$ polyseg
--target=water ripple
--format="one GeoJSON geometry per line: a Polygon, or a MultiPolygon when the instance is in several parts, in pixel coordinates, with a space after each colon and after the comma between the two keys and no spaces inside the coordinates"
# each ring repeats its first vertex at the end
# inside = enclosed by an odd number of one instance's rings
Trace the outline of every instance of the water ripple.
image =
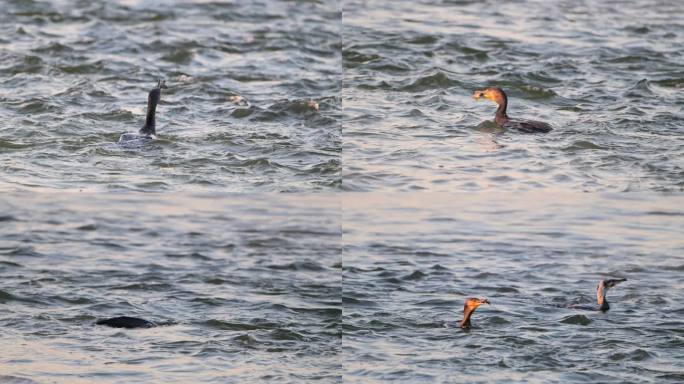
{"type": "Polygon", "coordinates": [[[627,6],[591,1],[588,10],[568,1],[550,3],[537,0],[509,3],[426,0],[418,4],[409,1],[379,2],[351,1],[345,4],[343,60],[345,82],[343,120],[344,128],[343,189],[355,191],[377,191],[530,190],[559,187],[579,191],[682,191],[682,181],[681,102],[681,40],[684,30],[662,15],[683,10],[669,1],[633,2],[627,6]],[[546,121],[555,128],[550,134],[529,136],[498,129],[491,122],[496,107],[488,102],[476,103],[471,96],[474,90],[494,85],[504,88],[509,96],[509,116],[546,121]]]}
{"type": "Polygon", "coordinates": [[[0,41],[0,118],[0,149],[0,160],[16,169],[0,182],[0,189],[42,188],[88,190],[175,191],[179,190],[290,191],[335,190],[340,186],[341,156],[340,100],[341,58],[339,41],[341,19],[337,1],[268,4],[175,3],[159,8],[144,2],[110,2],[96,1],[68,6],[64,3],[6,2],[0,5],[0,29],[5,40],[0,41]],[[147,153],[146,145],[121,155],[116,148],[120,133],[137,131],[143,125],[147,94],[160,76],[166,78],[169,88],[159,104],[157,128],[161,146],[171,145],[170,151],[147,153]],[[216,135],[231,134],[231,143],[214,141],[216,135]],[[235,164],[231,157],[247,158],[246,162],[235,164]],[[163,165],[149,160],[155,156],[163,165]]]}

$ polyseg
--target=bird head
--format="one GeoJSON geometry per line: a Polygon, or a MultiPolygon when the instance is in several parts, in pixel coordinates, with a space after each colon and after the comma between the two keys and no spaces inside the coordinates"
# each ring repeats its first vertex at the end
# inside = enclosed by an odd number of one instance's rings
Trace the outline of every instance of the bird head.
{"type": "Polygon", "coordinates": [[[506,96],[504,92],[501,88],[495,87],[490,87],[483,90],[479,90],[474,92],[473,97],[477,100],[484,98],[492,101],[498,104],[503,104],[506,100],[506,96]]]}
{"type": "Polygon", "coordinates": [[[483,304],[490,304],[490,302],[485,298],[479,299],[481,298],[469,298],[465,300],[464,309],[474,309],[478,307],[483,304]]]}

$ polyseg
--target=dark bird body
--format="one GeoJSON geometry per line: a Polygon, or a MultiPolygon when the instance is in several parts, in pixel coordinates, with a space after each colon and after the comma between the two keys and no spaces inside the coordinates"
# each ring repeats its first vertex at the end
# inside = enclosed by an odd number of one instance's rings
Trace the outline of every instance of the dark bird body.
{"type": "Polygon", "coordinates": [[[103,325],[115,328],[125,328],[129,329],[138,328],[149,328],[157,326],[155,323],[139,318],[125,316],[116,317],[107,319],[101,319],[96,322],[97,325],[103,325]]]}

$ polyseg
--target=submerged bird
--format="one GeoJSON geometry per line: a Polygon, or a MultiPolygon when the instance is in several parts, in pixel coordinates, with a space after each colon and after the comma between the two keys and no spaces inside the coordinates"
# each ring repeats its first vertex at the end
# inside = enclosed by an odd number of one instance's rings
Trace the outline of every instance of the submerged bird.
{"type": "Polygon", "coordinates": [[[155,323],[139,318],[125,316],[116,317],[107,319],[101,319],[96,322],[97,325],[103,325],[115,328],[125,328],[129,329],[138,328],[151,328],[157,326],[155,323]]]}
{"type": "Polygon", "coordinates": [[[156,138],[155,119],[157,103],[159,103],[161,95],[161,89],[166,89],[167,87],[165,81],[160,79],[156,87],[150,90],[148,97],[147,111],[146,120],[144,126],[139,130],[138,134],[132,133],[126,133],[121,136],[119,142],[123,142],[144,139],[152,139],[156,138]]]}
{"type": "Polygon", "coordinates": [[[471,325],[470,319],[472,315],[476,308],[483,304],[490,304],[487,299],[471,298],[467,298],[464,304],[464,315],[462,319],[459,324],[461,328],[466,329],[470,329],[471,325]]]}
{"type": "Polygon", "coordinates": [[[507,114],[507,97],[505,93],[501,88],[495,87],[491,87],[484,90],[475,92],[473,96],[476,100],[478,100],[483,97],[492,101],[498,104],[498,108],[495,115],[495,121],[498,126],[504,128],[515,129],[527,133],[546,133],[551,131],[552,127],[548,124],[544,122],[509,118],[507,114]]]}
{"type": "Polygon", "coordinates": [[[623,278],[621,279],[604,279],[599,282],[596,292],[598,307],[588,306],[572,306],[572,308],[576,308],[590,310],[599,310],[604,312],[610,309],[606,296],[608,290],[614,287],[618,284],[627,280],[628,279],[623,278]]]}

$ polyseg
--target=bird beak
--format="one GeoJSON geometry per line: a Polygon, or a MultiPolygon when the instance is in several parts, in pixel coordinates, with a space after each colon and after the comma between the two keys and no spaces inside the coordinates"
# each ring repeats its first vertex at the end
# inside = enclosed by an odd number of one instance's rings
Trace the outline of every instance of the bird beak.
{"type": "Polygon", "coordinates": [[[481,304],[490,304],[490,303],[488,299],[482,299],[481,302],[481,304]]]}
{"type": "Polygon", "coordinates": [[[473,95],[474,99],[478,100],[482,97],[484,97],[484,93],[481,91],[476,91],[473,95]]]}
{"type": "Polygon", "coordinates": [[[614,287],[620,283],[625,281],[628,279],[622,278],[621,279],[617,279],[605,280],[604,283],[604,287],[607,289],[613,288],[614,287]]]}

